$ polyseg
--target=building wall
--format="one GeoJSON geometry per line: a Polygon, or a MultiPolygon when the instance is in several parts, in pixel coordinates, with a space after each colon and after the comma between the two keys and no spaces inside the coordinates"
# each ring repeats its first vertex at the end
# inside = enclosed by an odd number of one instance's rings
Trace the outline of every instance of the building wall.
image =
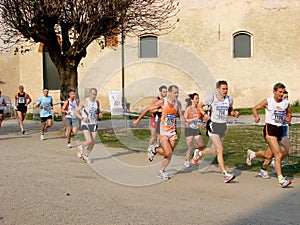
{"type": "MultiPolygon", "coordinates": [[[[292,102],[299,99],[300,92],[298,87],[300,70],[299,63],[300,55],[299,51],[300,37],[298,28],[300,24],[300,2],[296,0],[208,0],[180,0],[180,11],[177,16],[180,20],[173,31],[165,35],[159,36],[159,57],[155,59],[139,59],[138,54],[138,37],[126,37],[125,52],[125,96],[131,107],[131,111],[141,111],[158,93],[158,87],[162,84],[177,84],[180,88],[180,100],[184,101],[189,93],[198,92],[201,98],[214,91],[215,82],[220,79],[226,79],[229,84],[229,93],[234,99],[234,106],[239,108],[252,106],[261,100],[271,95],[273,86],[277,81],[286,84],[292,102]],[[249,32],[252,36],[252,58],[233,58],[233,34],[240,31],[249,32]]],[[[94,87],[98,88],[99,93],[98,97],[104,109],[109,109],[108,90],[121,90],[121,50],[120,46],[116,48],[108,47],[102,50],[96,42],[88,47],[88,54],[79,67],[79,93],[82,98],[87,88],[94,87]]],[[[1,79],[6,81],[6,84],[0,84],[0,89],[6,94],[12,96],[17,90],[18,84],[22,83],[35,100],[40,95],[43,84],[42,77],[42,54],[37,53],[37,49],[27,54],[14,56],[5,54],[0,57],[0,65],[6,73],[1,73],[1,79]]],[[[57,91],[49,92],[59,101],[57,91]]]]}

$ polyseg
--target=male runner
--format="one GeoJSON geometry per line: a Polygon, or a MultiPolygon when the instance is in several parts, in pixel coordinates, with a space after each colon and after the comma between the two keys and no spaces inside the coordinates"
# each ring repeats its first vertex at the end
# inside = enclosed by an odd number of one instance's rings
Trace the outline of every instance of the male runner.
{"type": "Polygon", "coordinates": [[[77,133],[79,125],[78,120],[76,117],[75,113],[74,115],[74,111],[78,106],[79,102],[76,98],[76,94],[74,89],[70,89],[68,93],[69,97],[64,103],[62,107],[62,112],[65,113],[65,118],[67,129],[67,148],[72,148],[71,141],[71,135],[72,131],[75,135],[77,133]]]}
{"type": "Polygon", "coordinates": [[[148,112],[156,110],[160,108],[162,109],[162,113],[160,125],[160,131],[158,135],[160,143],[160,147],[155,147],[153,144],[148,151],[148,160],[152,161],[155,154],[158,153],[164,157],[161,164],[160,170],[157,172],[157,176],[162,179],[165,180],[169,179],[169,175],[164,171],[169,164],[172,157],[176,142],[177,137],[176,124],[176,115],[179,115],[180,121],[185,124],[186,122],[181,111],[181,104],[178,99],[179,93],[179,88],[175,85],[171,85],[168,89],[167,97],[159,100],[153,104],[147,107],[135,121],[133,121],[133,127],[137,126],[140,121],[148,112]]]}
{"type": "Polygon", "coordinates": [[[43,91],[43,96],[39,97],[35,105],[36,107],[40,108],[40,113],[41,129],[41,135],[40,137],[42,141],[45,140],[45,136],[43,135],[47,134],[47,130],[51,127],[53,123],[52,118],[52,111],[50,110],[53,110],[53,101],[52,96],[49,96],[48,93],[49,93],[49,89],[48,88],[44,88],[43,91]]]}
{"type": "Polygon", "coordinates": [[[23,123],[26,117],[27,110],[27,106],[31,103],[32,99],[31,98],[28,94],[24,92],[24,86],[22,85],[19,86],[19,91],[15,96],[15,108],[17,112],[17,116],[20,128],[21,128],[21,133],[24,134],[25,132],[24,126],[23,123]]]}
{"type": "Polygon", "coordinates": [[[4,107],[5,105],[6,107],[6,103],[4,97],[3,98],[2,93],[0,89],[0,129],[1,127],[3,119],[4,107]]]}
{"type": "MultiPolygon", "coordinates": [[[[265,108],[265,125],[263,131],[264,137],[268,145],[270,151],[266,150],[267,154],[260,154],[261,152],[256,153],[250,150],[247,151],[247,159],[246,161],[247,165],[251,165],[251,160],[255,157],[261,157],[266,159],[271,160],[274,154],[275,162],[275,167],[279,184],[282,188],[286,187],[292,183],[292,181],[287,179],[282,175],[281,162],[283,155],[280,148],[280,142],[282,141],[283,131],[283,125],[285,122],[290,123],[291,121],[291,116],[290,105],[288,100],[283,98],[285,90],[285,85],[281,83],[276,83],[273,88],[273,96],[265,99],[252,108],[253,114],[255,118],[255,122],[257,123],[261,120],[258,114],[258,110],[261,108],[265,108]]],[[[262,167],[259,173],[264,174],[264,168],[262,167]]]]}
{"type": "Polygon", "coordinates": [[[287,156],[291,150],[291,145],[287,133],[287,126],[291,121],[291,116],[290,105],[287,98],[283,98],[286,93],[285,89],[285,85],[281,83],[276,83],[273,88],[273,96],[263,100],[252,109],[255,120],[258,123],[260,119],[258,113],[257,115],[257,110],[264,107],[266,115],[266,124],[264,128],[264,135],[265,139],[268,144],[267,150],[255,152],[251,150],[247,150],[247,155],[246,164],[251,167],[251,161],[256,157],[260,158],[265,159],[258,175],[265,179],[269,179],[270,177],[267,171],[267,167],[270,163],[274,156],[274,170],[277,174],[279,185],[284,188],[291,184],[293,182],[291,180],[287,180],[282,176],[281,163],[282,158],[287,156]],[[280,144],[284,146],[284,152],[281,151],[280,144]],[[278,167],[281,169],[278,171],[278,167]]]}
{"type": "Polygon", "coordinates": [[[92,87],[89,91],[89,97],[85,98],[74,111],[76,117],[80,119],[81,121],[81,126],[85,138],[85,142],[83,144],[78,146],[77,156],[82,159],[87,163],[92,163],[93,161],[89,159],[89,155],[93,149],[94,145],[95,145],[97,133],[98,123],[98,117],[102,119],[103,115],[100,110],[100,104],[98,100],[96,100],[97,94],[97,89],[92,87]]]}
{"type": "MultiPolygon", "coordinates": [[[[157,145],[159,141],[157,140],[156,139],[157,137],[157,129],[160,129],[156,126],[159,126],[161,115],[161,109],[156,109],[154,113],[153,111],[150,121],[151,133],[151,137],[148,144],[148,150],[152,147],[150,146],[154,144],[152,143],[156,140],[156,142],[157,145]]],[[[159,100],[165,98],[167,94],[167,87],[164,85],[163,85],[159,87],[159,89],[160,95],[156,97],[152,100],[151,104],[153,104],[159,100]]]]}
{"type": "Polygon", "coordinates": [[[223,154],[224,152],[224,148],[222,143],[227,127],[227,121],[228,115],[239,117],[239,113],[233,110],[233,99],[227,95],[228,91],[228,85],[226,81],[222,80],[216,83],[216,93],[212,95],[206,97],[199,105],[199,109],[201,113],[208,122],[207,125],[208,135],[212,142],[211,148],[207,148],[201,152],[198,148],[194,152],[194,156],[192,161],[195,165],[205,154],[215,154],[217,151],[217,159],[223,175],[224,177],[224,182],[228,183],[235,179],[235,175],[227,172],[225,165],[223,154]],[[209,106],[209,111],[207,115],[203,108],[205,106],[209,106]]]}

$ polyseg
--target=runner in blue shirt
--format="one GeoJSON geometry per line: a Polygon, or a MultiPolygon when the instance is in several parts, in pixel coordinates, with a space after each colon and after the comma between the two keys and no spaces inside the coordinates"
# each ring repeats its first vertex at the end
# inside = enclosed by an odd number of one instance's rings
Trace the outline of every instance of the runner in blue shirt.
{"type": "Polygon", "coordinates": [[[40,108],[40,112],[41,128],[41,140],[43,140],[45,139],[44,134],[47,134],[47,129],[51,127],[53,123],[52,118],[52,111],[50,110],[53,110],[53,101],[52,97],[48,95],[49,91],[49,89],[48,88],[44,88],[43,91],[43,96],[39,97],[35,105],[36,107],[40,108]]]}

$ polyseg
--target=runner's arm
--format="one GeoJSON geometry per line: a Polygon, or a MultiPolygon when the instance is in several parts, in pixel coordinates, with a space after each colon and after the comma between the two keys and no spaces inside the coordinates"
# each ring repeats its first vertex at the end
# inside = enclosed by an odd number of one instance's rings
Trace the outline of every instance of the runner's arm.
{"type": "Polygon", "coordinates": [[[25,95],[27,103],[24,105],[27,106],[31,103],[32,100],[31,97],[27,94],[25,94],[26,96],[25,95]],[[28,100],[28,101],[27,102],[27,100],[28,100]]]}
{"type": "Polygon", "coordinates": [[[206,120],[206,121],[209,120],[210,120],[210,116],[207,114],[206,113],[204,109],[205,105],[206,106],[203,102],[202,100],[198,105],[198,108],[201,114],[202,114],[202,118],[206,120]]]}
{"type": "Polygon", "coordinates": [[[229,112],[229,116],[230,115],[237,118],[239,117],[239,112],[234,110],[233,111],[233,107],[229,107],[228,112],[229,112]]]}
{"type": "Polygon", "coordinates": [[[79,105],[74,111],[75,116],[79,119],[82,120],[83,120],[83,118],[80,112],[84,107],[86,102],[86,100],[85,100],[83,101],[79,104],[79,105]]]}
{"type": "Polygon", "coordinates": [[[257,124],[260,120],[260,118],[258,114],[258,110],[262,108],[266,108],[268,104],[268,103],[267,99],[265,99],[259,103],[252,108],[252,111],[254,118],[255,116],[254,120],[257,124]]]}
{"type": "Polygon", "coordinates": [[[158,100],[158,101],[151,105],[146,108],[140,115],[136,120],[134,120],[132,124],[134,125],[132,126],[137,126],[137,125],[140,121],[148,112],[152,111],[161,107],[163,103],[163,100],[158,100]]]}
{"type": "Polygon", "coordinates": [[[68,102],[68,100],[66,100],[63,105],[61,111],[63,113],[69,114],[71,113],[66,110],[66,109],[68,102]]]}
{"type": "Polygon", "coordinates": [[[188,123],[186,119],[183,115],[181,109],[182,111],[182,107],[180,102],[179,101],[178,108],[178,113],[181,123],[184,124],[188,123]]]}
{"type": "Polygon", "coordinates": [[[38,98],[38,99],[34,106],[38,108],[39,108],[43,105],[41,103],[41,98],[38,98]]]}
{"type": "Polygon", "coordinates": [[[187,122],[189,123],[193,121],[195,119],[191,118],[193,119],[188,119],[188,115],[190,110],[190,107],[186,108],[186,109],[183,115],[187,122]]]}
{"type": "Polygon", "coordinates": [[[290,109],[290,103],[288,107],[286,110],[286,120],[289,125],[291,124],[292,113],[290,109]]]}
{"type": "MultiPolygon", "coordinates": [[[[151,101],[151,105],[155,104],[159,99],[156,97],[151,101]]],[[[150,112],[154,113],[158,111],[158,108],[153,110],[150,112]]]]}
{"type": "Polygon", "coordinates": [[[103,115],[100,109],[100,103],[97,99],[98,106],[97,113],[98,111],[98,116],[100,119],[103,118],[103,115]]]}

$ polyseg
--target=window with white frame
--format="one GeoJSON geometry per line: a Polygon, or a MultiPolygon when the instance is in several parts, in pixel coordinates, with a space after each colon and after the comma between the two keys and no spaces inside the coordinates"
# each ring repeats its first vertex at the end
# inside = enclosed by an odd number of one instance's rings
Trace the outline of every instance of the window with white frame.
{"type": "Polygon", "coordinates": [[[156,36],[150,35],[146,35],[148,36],[144,36],[140,37],[139,50],[139,57],[142,58],[157,58],[158,56],[158,39],[156,36]]]}

